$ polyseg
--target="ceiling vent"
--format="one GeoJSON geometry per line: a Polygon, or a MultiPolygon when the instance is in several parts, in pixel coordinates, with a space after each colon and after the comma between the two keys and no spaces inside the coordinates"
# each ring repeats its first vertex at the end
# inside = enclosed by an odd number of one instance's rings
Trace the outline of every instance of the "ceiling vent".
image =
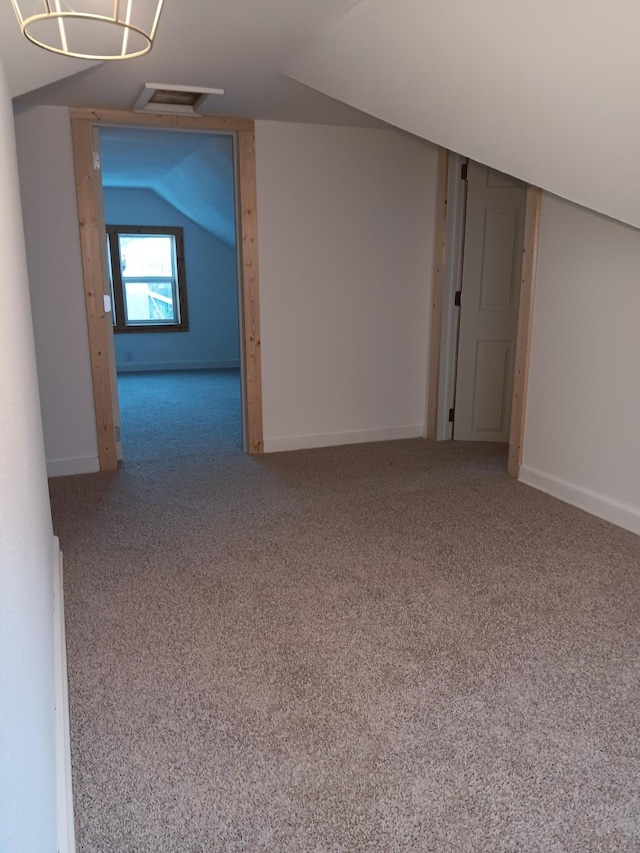
{"type": "Polygon", "coordinates": [[[159,84],[147,83],[133,106],[134,112],[156,113],[195,116],[207,115],[213,112],[216,103],[224,94],[224,89],[166,84],[159,84]]]}

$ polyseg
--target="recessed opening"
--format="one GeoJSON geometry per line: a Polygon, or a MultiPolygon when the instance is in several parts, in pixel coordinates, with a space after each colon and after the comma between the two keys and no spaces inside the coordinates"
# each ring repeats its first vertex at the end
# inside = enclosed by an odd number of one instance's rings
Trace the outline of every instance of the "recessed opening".
{"type": "Polygon", "coordinates": [[[201,94],[193,92],[185,92],[165,90],[158,90],[154,92],[149,100],[149,103],[160,104],[179,105],[194,106],[201,94]]]}
{"type": "Polygon", "coordinates": [[[133,110],[139,112],[169,113],[174,114],[203,116],[212,113],[217,102],[224,94],[224,90],[215,88],[175,85],[177,84],[157,84],[147,83],[133,106],[133,110]]]}

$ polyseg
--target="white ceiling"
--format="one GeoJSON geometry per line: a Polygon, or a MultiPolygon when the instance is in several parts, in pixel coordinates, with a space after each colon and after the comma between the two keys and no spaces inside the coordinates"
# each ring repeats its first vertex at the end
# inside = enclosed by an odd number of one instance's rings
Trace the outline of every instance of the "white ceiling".
{"type": "Polygon", "coordinates": [[[0,55],[5,69],[11,96],[16,97],[51,82],[91,67],[96,63],[59,56],[36,47],[21,34],[19,25],[10,0],[1,0],[0,5],[0,55]]]}
{"type": "MultiPolygon", "coordinates": [[[[353,6],[354,0],[205,0],[165,0],[155,44],[149,55],[133,60],[98,64],[86,71],[31,93],[23,99],[27,102],[92,107],[131,108],[145,82],[166,83],[224,88],[225,96],[217,102],[217,114],[250,118],[379,126],[380,122],[288,78],[282,71],[288,60],[317,34],[328,22],[353,6]]],[[[35,61],[44,52],[24,42],[35,61]]],[[[9,0],[3,1],[10,10],[9,0]]]]}
{"type": "MultiPolygon", "coordinates": [[[[376,126],[387,122],[622,221],[640,228],[640,196],[635,185],[635,159],[640,146],[640,112],[638,108],[640,5],[626,0],[538,0],[534,3],[501,0],[261,0],[166,0],[155,47],[148,56],[132,61],[99,64],[22,96],[27,101],[52,104],[130,108],[145,82],[174,83],[225,88],[226,92],[216,107],[219,114],[265,119],[376,126]]],[[[20,80],[19,92],[34,86],[44,76],[29,67],[50,57],[31,45],[5,47],[5,25],[0,46],[11,80],[20,80]]],[[[10,39],[22,39],[14,24],[10,39]]],[[[4,24],[10,3],[4,0],[4,24]]],[[[50,71],[51,79],[60,75],[59,68],[50,71]]]]}
{"type": "Polygon", "coordinates": [[[103,183],[104,187],[139,188],[150,189],[190,219],[230,246],[235,246],[234,180],[233,169],[233,144],[230,136],[172,131],[111,127],[103,127],[100,131],[100,141],[103,183]]]}
{"type": "Polygon", "coordinates": [[[503,0],[366,0],[334,24],[288,66],[290,73],[303,82],[404,129],[578,203],[640,228],[640,204],[635,165],[640,147],[640,117],[638,89],[640,78],[640,4],[621,0],[537,0],[533,3],[503,0]]]}

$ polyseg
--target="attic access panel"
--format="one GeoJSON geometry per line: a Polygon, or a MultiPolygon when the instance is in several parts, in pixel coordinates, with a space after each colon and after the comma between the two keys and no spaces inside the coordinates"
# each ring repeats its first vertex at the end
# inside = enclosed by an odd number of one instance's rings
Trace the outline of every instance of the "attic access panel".
{"type": "Polygon", "coordinates": [[[204,87],[194,87],[172,84],[146,83],[141,93],[133,105],[133,112],[174,114],[178,115],[199,116],[210,114],[219,100],[224,94],[224,89],[204,87]]]}

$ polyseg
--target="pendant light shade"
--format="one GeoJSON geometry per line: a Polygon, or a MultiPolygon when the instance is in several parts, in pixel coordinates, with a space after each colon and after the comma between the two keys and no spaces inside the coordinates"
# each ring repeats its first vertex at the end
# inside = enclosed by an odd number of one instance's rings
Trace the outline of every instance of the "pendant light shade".
{"type": "Polygon", "coordinates": [[[131,58],[144,55],[152,48],[163,0],[55,0],[12,0],[23,34],[36,45],[59,54],[85,59],[100,60],[115,60],[131,58]]]}

